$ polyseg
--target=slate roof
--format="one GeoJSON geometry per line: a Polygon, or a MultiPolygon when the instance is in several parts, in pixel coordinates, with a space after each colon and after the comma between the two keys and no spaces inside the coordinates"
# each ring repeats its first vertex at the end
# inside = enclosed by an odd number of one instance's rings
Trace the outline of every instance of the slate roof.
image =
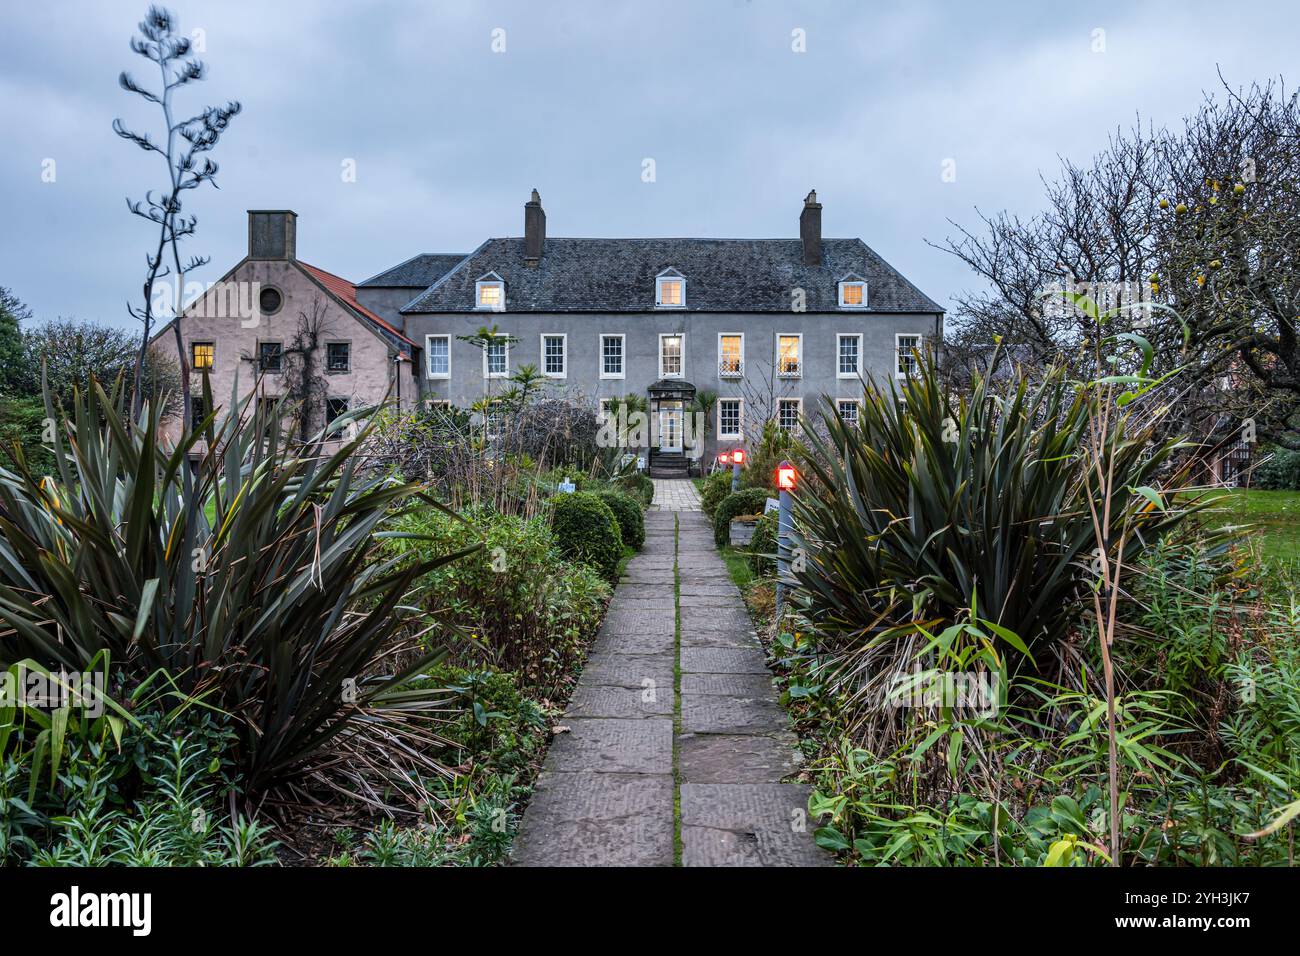
{"type": "Polygon", "coordinates": [[[808,312],[839,312],[837,282],[852,272],[868,280],[868,312],[942,313],[942,309],[859,239],[823,239],[823,265],[811,268],[803,265],[800,239],[596,239],[547,237],[541,262],[536,268],[525,265],[523,238],[490,239],[400,311],[404,313],[474,312],[476,280],[493,271],[506,281],[506,312],[654,312],[655,276],[674,268],[686,278],[686,311],[755,312],[790,312],[793,288],[804,288],[808,312]]]}
{"type": "Polygon", "coordinates": [[[402,263],[358,284],[358,287],[377,287],[386,288],[401,287],[427,289],[445,275],[466,257],[467,253],[425,253],[414,256],[402,263]]]}

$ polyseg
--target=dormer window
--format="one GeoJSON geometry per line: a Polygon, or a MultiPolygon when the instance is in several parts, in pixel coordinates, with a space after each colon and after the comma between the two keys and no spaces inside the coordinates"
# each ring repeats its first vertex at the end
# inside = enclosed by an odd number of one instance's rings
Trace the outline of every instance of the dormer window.
{"type": "Polygon", "coordinates": [[[663,308],[685,308],[685,279],[675,270],[668,270],[656,277],[656,307],[663,308]]]}
{"type": "Polygon", "coordinates": [[[504,282],[496,273],[489,273],[476,281],[476,292],[475,305],[476,309],[495,311],[505,311],[504,282]]]}
{"type": "Polygon", "coordinates": [[[845,309],[867,309],[867,282],[854,274],[846,277],[838,283],[839,297],[839,307],[845,309]]]}

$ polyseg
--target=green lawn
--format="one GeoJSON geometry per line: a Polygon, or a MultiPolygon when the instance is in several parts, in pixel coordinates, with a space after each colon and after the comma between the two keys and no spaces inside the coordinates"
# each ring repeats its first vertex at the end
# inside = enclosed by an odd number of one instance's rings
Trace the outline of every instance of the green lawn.
{"type": "Polygon", "coordinates": [[[1229,524],[1247,524],[1253,526],[1250,534],[1258,538],[1263,557],[1269,561],[1290,562],[1300,560],[1300,491],[1278,491],[1231,489],[1209,493],[1216,501],[1206,519],[1218,526],[1229,524]]]}

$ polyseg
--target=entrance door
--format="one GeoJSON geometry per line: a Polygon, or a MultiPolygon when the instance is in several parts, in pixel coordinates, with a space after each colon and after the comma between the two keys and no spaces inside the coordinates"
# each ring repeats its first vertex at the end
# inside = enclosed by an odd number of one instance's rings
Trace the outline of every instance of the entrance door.
{"type": "Polygon", "coordinates": [[[682,427],[682,418],[683,412],[681,408],[661,408],[659,415],[659,451],[664,452],[674,452],[679,453],[683,450],[682,427]]]}

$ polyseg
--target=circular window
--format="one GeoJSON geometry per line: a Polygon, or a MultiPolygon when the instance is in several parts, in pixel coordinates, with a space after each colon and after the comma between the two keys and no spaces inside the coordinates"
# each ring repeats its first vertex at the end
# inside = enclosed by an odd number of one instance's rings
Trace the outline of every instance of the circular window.
{"type": "Polygon", "coordinates": [[[282,295],[279,290],[273,287],[263,287],[260,291],[259,304],[261,313],[265,315],[271,315],[279,311],[282,305],[282,295]]]}

